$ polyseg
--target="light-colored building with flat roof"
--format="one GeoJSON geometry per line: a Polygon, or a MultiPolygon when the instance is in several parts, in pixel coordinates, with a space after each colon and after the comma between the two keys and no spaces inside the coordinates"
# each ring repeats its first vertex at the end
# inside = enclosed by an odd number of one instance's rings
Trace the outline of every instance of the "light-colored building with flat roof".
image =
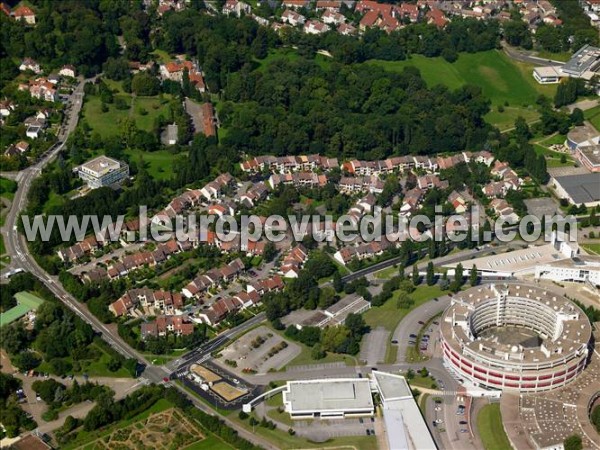
{"type": "Polygon", "coordinates": [[[578,256],[574,258],[536,266],[535,279],[546,279],[559,282],[568,281],[585,283],[589,282],[595,286],[600,286],[600,257],[586,256],[578,256]]]}
{"type": "Polygon", "coordinates": [[[405,378],[399,375],[385,372],[372,371],[373,381],[382,401],[382,407],[389,450],[435,450],[437,447],[424,418],[413,397],[410,387],[405,378]]]}
{"type": "Polygon", "coordinates": [[[339,379],[331,379],[288,381],[285,389],[282,393],[285,411],[289,413],[292,419],[299,419],[314,418],[329,419],[350,417],[373,416],[374,406],[369,379],[341,378],[339,379]]]}
{"type": "Polygon", "coordinates": [[[600,72],[600,48],[594,47],[589,45],[585,45],[574,54],[569,61],[560,66],[557,62],[553,66],[536,67],[533,71],[533,75],[538,83],[543,84],[559,83],[564,78],[570,77],[582,79],[589,81],[600,72]]]}
{"type": "Polygon", "coordinates": [[[105,156],[101,155],[85,163],[77,168],[79,177],[86,182],[89,188],[94,189],[106,186],[117,184],[121,182],[129,176],[129,168],[127,164],[105,156]]]}

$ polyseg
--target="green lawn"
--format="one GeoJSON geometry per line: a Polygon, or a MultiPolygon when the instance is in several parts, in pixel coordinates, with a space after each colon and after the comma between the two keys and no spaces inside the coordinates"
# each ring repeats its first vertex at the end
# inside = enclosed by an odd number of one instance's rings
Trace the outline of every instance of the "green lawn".
{"type": "MultiPolygon", "coordinates": [[[[271,50],[265,58],[261,60],[255,59],[255,61],[258,65],[258,71],[264,71],[268,65],[274,61],[282,60],[293,61],[301,58],[296,49],[285,47],[275,50],[271,50]]],[[[320,54],[316,54],[314,58],[315,63],[325,69],[332,61],[330,57],[320,54]]]]}
{"type": "Polygon", "coordinates": [[[507,437],[502,424],[502,420],[499,403],[485,405],[480,411],[477,420],[477,425],[482,442],[485,450],[511,450],[512,447],[507,437]]]}
{"type": "Polygon", "coordinates": [[[374,277],[380,279],[389,279],[399,274],[398,267],[391,266],[391,267],[386,268],[379,271],[375,272],[374,277]]]}
{"type": "Polygon", "coordinates": [[[316,444],[304,438],[297,436],[291,436],[286,432],[278,429],[272,430],[258,426],[253,427],[249,425],[248,420],[241,421],[236,415],[232,416],[232,420],[240,424],[246,429],[271,441],[277,448],[284,449],[296,449],[301,448],[306,450],[311,449],[319,450],[352,448],[356,450],[378,450],[377,441],[376,436],[355,436],[337,437],[321,443],[316,444]]]}
{"type": "Polygon", "coordinates": [[[193,444],[187,447],[186,446],[186,450],[234,450],[234,448],[229,445],[212,434],[204,439],[193,444]]]}
{"type": "Polygon", "coordinates": [[[485,116],[486,121],[495,125],[502,131],[513,129],[515,120],[520,116],[524,118],[527,123],[533,123],[539,119],[539,114],[533,107],[527,108],[507,106],[509,107],[504,107],[503,113],[498,111],[497,107],[493,107],[491,111],[487,114],[485,116]]]}
{"type": "Polygon", "coordinates": [[[420,55],[413,55],[410,59],[403,61],[388,61],[372,60],[367,63],[379,65],[389,70],[401,71],[404,67],[411,66],[418,67],[428,85],[442,84],[454,89],[466,84],[473,84],[481,87],[485,95],[491,100],[494,105],[503,105],[506,100],[510,106],[523,106],[534,105],[538,95],[542,93],[554,93],[557,87],[540,85],[531,77],[532,66],[517,63],[509,59],[502,51],[494,50],[472,54],[461,53],[457,61],[452,64],[440,57],[430,58],[420,55]]]}
{"type": "Polygon", "coordinates": [[[485,96],[491,100],[493,106],[504,105],[505,111],[501,113],[495,108],[486,116],[486,120],[502,129],[510,128],[516,118],[521,114],[528,122],[537,120],[539,116],[534,108],[537,97],[541,94],[553,97],[557,86],[545,85],[539,85],[532,77],[533,66],[510,60],[503,52],[496,50],[472,54],[461,53],[457,61],[452,64],[440,57],[430,58],[420,55],[413,55],[410,59],[403,61],[393,61],[371,60],[366,64],[374,64],[392,71],[400,71],[409,66],[417,67],[429,86],[443,84],[451,89],[455,89],[465,84],[473,84],[481,87],[485,96]],[[509,102],[507,107],[504,102],[509,102]]]}
{"type": "Polygon", "coordinates": [[[585,244],[581,244],[581,245],[584,249],[590,253],[600,256],[600,243],[587,243],[585,244]]]}
{"type": "Polygon", "coordinates": [[[173,154],[166,150],[159,150],[152,152],[147,152],[137,149],[126,149],[125,153],[130,156],[132,162],[138,163],[141,158],[144,162],[149,173],[155,180],[167,179],[171,178],[173,174],[173,166],[176,161],[184,157],[183,155],[173,154]]]}
{"type": "Polygon", "coordinates": [[[574,162],[572,158],[569,155],[558,152],[555,152],[539,144],[533,144],[534,149],[537,155],[545,155],[547,166],[548,168],[569,166],[573,166],[574,162]],[[563,164],[562,160],[563,154],[565,157],[565,161],[563,164]]]}
{"type": "MultiPolygon", "coordinates": [[[[373,307],[363,314],[363,316],[368,326],[374,328],[382,326],[392,333],[399,323],[410,311],[410,309],[397,309],[396,302],[399,291],[396,291],[393,297],[387,301],[384,305],[377,307],[373,307]]],[[[438,286],[419,286],[410,296],[415,300],[412,310],[413,309],[434,298],[446,294],[438,286]]]]}
{"type": "Polygon", "coordinates": [[[558,61],[566,62],[570,60],[572,56],[572,52],[560,52],[556,53],[545,51],[540,51],[537,55],[538,57],[551,60],[558,61]]]}
{"type": "Polygon", "coordinates": [[[598,130],[600,130],[600,105],[598,105],[593,108],[589,109],[584,112],[584,116],[587,120],[591,122],[594,127],[598,130]]]}
{"type": "MultiPolygon", "coordinates": [[[[115,103],[107,104],[109,110],[103,113],[101,107],[102,103],[98,96],[86,96],[83,108],[83,116],[92,130],[98,132],[103,138],[116,135],[121,132],[121,125],[128,116],[135,121],[137,127],[147,131],[151,131],[155,120],[161,114],[165,117],[169,116],[168,102],[169,96],[164,96],[162,100],[158,96],[150,97],[135,97],[132,102],[132,95],[120,92],[114,95],[115,101],[120,98],[128,105],[128,109],[117,109],[115,103]]],[[[121,90],[120,83],[104,80],[113,90],[121,90]]]]}

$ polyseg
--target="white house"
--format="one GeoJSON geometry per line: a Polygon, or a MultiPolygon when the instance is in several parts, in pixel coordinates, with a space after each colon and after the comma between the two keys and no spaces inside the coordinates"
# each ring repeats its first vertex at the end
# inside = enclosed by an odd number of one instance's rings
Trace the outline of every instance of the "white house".
{"type": "Polygon", "coordinates": [[[75,67],[71,65],[65,65],[60,69],[59,74],[60,75],[64,77],[66,77],[75,78],[76,74],[75,67]]]}

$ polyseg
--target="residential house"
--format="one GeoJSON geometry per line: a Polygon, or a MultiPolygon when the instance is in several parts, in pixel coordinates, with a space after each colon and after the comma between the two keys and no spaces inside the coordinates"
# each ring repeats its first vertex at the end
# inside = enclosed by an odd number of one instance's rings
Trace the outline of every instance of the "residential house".
{"type": "Polygon", "coordinates": [[[163,337],[170,333],[180,336],[185,336],[193,334],[194,330],[194,324],[185,316],[158,316],[154,321],[142,323],[141,326],[141,336],[144,341],[150,337],[154,338],[163,337]]]}
{"type": "Polygon", "coordinates": [[[16,106],[12,101],[8,100],[3,100],[5,101],[0,102],[0,116],[4,118],[4,117],[8,117],[16,108],[16,106]]]}
{"type": "Polygon", "coordinates": [[[303,31],[308,34],[321,34],[326,32],[330,30],[329,29],[327,25],[322,22],[317,21],[313,20],[309,20],[305,22],[304,26],[303,31]]]}
{"type": "Polygon", "coordinates": [[[345,23],[342,23],[337,29],[338,33],[348,36],[350,35],[354,35],[357,33],[357,29],[353,25],[345,23]]]}
{"type": "Polygon", "coordinates": [[[34,12],[29,6],[22,5],[13,10],[12,15],[16,20],[23,21],[30,25],[34,25],[36,22],[36,17],[34,12]]]}
{"type": "Polygon", "coordinates": [[[293,26],[301,25],[305,23],[306,19],[304,16],[290,9],[286,9],[283,13],[281,17],[281,20],[285,23],[287,23],[293,26]]]}
{"type": "Polygon", "coordinates": [[[19,71],[24,71],[29,70],[37,74],[41,73],[41,69],[39,64],[34,60],[30,58],[24,58],[19,67],[19,71]]]}
{"type": "Polygon", "coordinates": [[[76,70],[74,66],[72,65],[65,65],[59,70],[59,75],[65,77],[75,78],[76,74],[76,70]]]}
{"type": "Polygon", "coordinates": [[[224,5],[222,10],[223,14],[231,15],[235,15],[237,18],[241,17],[242,13],[247,14],[251,13],[251,8],[249,4],[236,0],[227,0],[224,5]]]}
{"type": "Polygon", "coordinates": [[[448,197],[448,202],[452,205],[454,209],[457,214],[462,214],[466,212],[467,208],[467,203],[463,196],[459,193],[457,191],[453,191],[448,197]]]}
{"type": "Polygon", "coordinates": [[[280,270],[284,278],[297,278],[301,269],[305,263],[308,257],[308,252],[302,244],[297,244],[284,258],[280,270]]]}

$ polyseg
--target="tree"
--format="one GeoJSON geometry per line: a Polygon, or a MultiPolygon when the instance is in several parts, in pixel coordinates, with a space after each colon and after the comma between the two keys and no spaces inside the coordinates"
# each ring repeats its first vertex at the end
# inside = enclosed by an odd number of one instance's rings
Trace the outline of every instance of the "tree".
{"type": "Polygon", "coordinates": [[[430,261],[427,266],[427,272],[426,281],[428,286],[431,286],[435,284],[435,275],[433,262],[430,261]]]}
{"type": "Polygon", "coordinates": [[[571,435],[564,440],[564,449],[567,450],[582,450],[583,448],[582,438],[578,435],[571,435]]]}
{"type": "Polygon", "coordinates": [[[419,270],[416,264],[414,266],[413,264],[412,277],[412,281],[415,286],[417,286],[420,284],[421,280],[420,273],[419,275],[419,270]]]}
{"type": "Polygon", "coordinates": [[[350,313],[346,318],[344,324],[350,331],[353,336],[359,338],[369,330],[369,328],[366,323],[362,315],[358,314],[350,313]]]}
{"type": "Polygon", "coordinates": [[[450,285],[450,290],[454,292],[458,292],[463,284],[463,267],[461,263],[458,263],[458,264],[455,269],[455,273],[453,282],[450,285]]]}
{"type": "Polygon", "coordinates": [[[263,254],[264,261],[268,263],[272,261],[275,257],[277,253],[277,251],[276,247],[274,243],[270,241],[266,243],[263,254]]]}
{"type": "Polygon", "coordinates": [[[131,86],[133,92],[138,95],[147,96],[153,96],[158,94],[160,90],[160,82],[157,77],[145,72],[139,72],[133,76],[131,86]]]}
{"type": "Polygon", "coordinates": [[[474,264],[471,269],[470,274],[470,285],[473,286],[477,285],[478,281],[478,273],[476,265],[474,264]]]}
{"type": "Polygon", "coordinates": [[[340,325],[336,326],[331,326],[327,327],[322,331],[321,342],[322,346],[325,351],[338,352],[344,343],[351,335],[350,331],[347,327],[340,325]]]}
{"type": "Polygon", "coordinates": [[[583,111],[579,108],[574,108],[570,116],[571,122],[574,126],[579,126],[583,125],[584,121],[584,116],[583,111]]]}
{"type": "Polygon", "coordinates": [[[338,293],[343,291],[343,284],[340,273],[336,269],[336,271],[333,275],[332,284],[336,292],[338,292],[338,293]]]}

